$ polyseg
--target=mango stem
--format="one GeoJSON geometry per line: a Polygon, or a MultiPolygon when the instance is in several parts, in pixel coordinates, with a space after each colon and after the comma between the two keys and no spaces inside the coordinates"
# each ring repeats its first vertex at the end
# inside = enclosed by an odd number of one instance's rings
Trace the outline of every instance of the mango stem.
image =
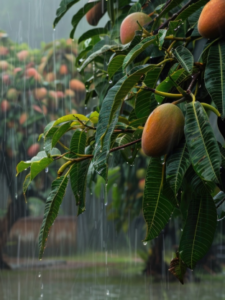
{"type": "Polygon", "coordinates": [[[201,103],[201,105],[205,108],[210,110],[215,113],[218,117],[221,117],[221,115],[219,111],[214,107],[213,106],[206,103],[201,103]]]}

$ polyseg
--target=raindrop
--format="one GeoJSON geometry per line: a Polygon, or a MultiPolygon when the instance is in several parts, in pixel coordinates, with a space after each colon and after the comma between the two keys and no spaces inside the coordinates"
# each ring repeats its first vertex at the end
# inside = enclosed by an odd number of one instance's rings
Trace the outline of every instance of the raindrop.
{"type": "Polygon", "coordinates": [[[85,111],[87,109],[87,105],[85,105],[85,111]]]}
{"type": "Polygon", "coordinates": [[[48,173],[49,169],[47,168],[49,167],[45,168],[45,173],[48,173]]]}
{"type": "Polygon", "coordinates": [[[15,193],[15,197],[17,200],[18,196],[17,193],[15,193]]]}
{"type": "Polygon", "coordinates": [[[109,294],[110,294],[108,289],[106,292],[107,297],[109,294]]]}
{"type": "Polygon", "coordinates": [[[38,278],[41,278],[41,273],[39,273],[38,276],[38,278]]]}
{"type": "Polygon", "coordinates": [[[143,245],[146,246],[147,244],[147,242],[143,242],[143,245]]]}

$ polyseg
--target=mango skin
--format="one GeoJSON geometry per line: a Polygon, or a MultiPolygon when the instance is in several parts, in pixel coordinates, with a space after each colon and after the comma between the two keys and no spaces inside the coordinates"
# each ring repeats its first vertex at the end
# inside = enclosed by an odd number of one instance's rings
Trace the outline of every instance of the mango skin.
{"type": "Polygon", "coordinates": [[[86,15],[86,19],[89,24],[93,26],[95,26],[97,25],[99,21],[102,17],[104,15],[105,11],[104,12],[102,1],[98,3],[88,11],[86,15]]]}
{"type": "Polygon", "coordinates": [[[202,36],[209,39],[214,39],[223,35],[225,35],[225,1],[223,0],[210,0],[204,7],[199,18],[198,23],[198,30],[201,35],[202,36]]]}
{"type": "Polygon", "coordinates": [[[150,23],[151,19],[147,14],[140,12],[136,12],[127,16],[123,21],[120,28],[120,36],[121,42],[122,44],[126,44],[128,43],[134,38],[135,34],[136,31],[140,30],[140,28],[137,23],[137,21],[139,22],[141,26],[148,25],[146,24],[150,23]]]}
{"type": "Polygon", "coordinates": [[[144,153],[148,156],[154,157],[158,157],[167,154],[173,150],[177,146],[181,139],[184,133],[184,116],[180,108],[173,104],[167,103],[159,106],[151,113],[147,120],[143,131],[142,138],[142,148],[144,153]]]}

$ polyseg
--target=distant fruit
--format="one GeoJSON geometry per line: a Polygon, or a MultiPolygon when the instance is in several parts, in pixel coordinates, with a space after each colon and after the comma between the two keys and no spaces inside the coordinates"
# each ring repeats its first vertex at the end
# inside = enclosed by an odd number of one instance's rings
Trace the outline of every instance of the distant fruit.
{"type": "Polygon", "coordinates": [[[47,73],[45,77],[45,80],[49,82],[51,82],[55,80],[55,74],[52,72],[48,73],[47,73]]]}
{"type": "Polygon", "coordinates": [[[41,113],[42,115],[43,112],[41,108],[37,105],[34,105],[32,106],[35,111],[41,113]]]}
{"type": "Polygon", "coordinates": [[[13,72],[16,76],[16,74],[21,71],[23,70],[19,67],[15,68],[14,68],[13,72]]]}
{"type": "Polygon", "coordinates": [[[23,50],[19,52],[18,51],[17,56],[20,61],[24,61],[28,58],[29,54],[28,50],[23,50]]]}
{"type": "Polygon", "coordinates": [[[69,84],[71,90],[72,89],[74,91],[78,91],[80,92],[85,91],[85,87],[84,83],[76,79],[72,79],[69,84]]]}
{"type": "Polygon", "coordinates": [[[101,1],[98,3],[88,11],[86,15],[86,19],[89,24],[93,26],[96,26],[104,14],[105,13],[104,9],[104,5],[103,1],[101,1]]]}
{"type": "Polygon", "coordinates": [[[42,87],[43,88],[38,88],[34,89],[34,95],[35,99],[40,100],[41,100],[46,97],[47,93],[47,92],[46,88],[42,87]]]}
{"type": "Polygon", "coordinates": [[[199,18],[198,23],[198,30],[199,32],[203,37],[213,39],[223,35],[225,35],[225,1],[223,0],[210,0],[204,7],[199,18]]]}
{"type": "Polygon", "coordinates": [[[32,78],[32,76],[35,80],[39,81],[41,80],[41,76],[35,68],[28,68],[27,70],[26,68],[25,74],[27,78],[32,78]]]}
{"type": "Polygon", "coordinates": [[[7,100],[3,100],[1,103],[1,111],[3,112],[7,112],[10,108],[10,104],[7,100]]]}
{"type": "Polygon", "coordinates": [[[0,70],[4,70],[4,71],[8,69],[8,62],[6,61],[0,61],[0,70]]]}
{"type": "Polygon", "coordinates": [[[7,92],[6,97],[7,99],[13,101],[17,100],[18,96],[18,93],[16,89],[12,88],[10,88],[7,92]]]}
{"type": "Polygon", "coordinates": [[[166,154],[173,150],[178,144],[183,135],[184,129],[184,117],[182,112],[180,108],[173,104],[167,103],[159,106],[152,112],[147,120],[143,131],[142,138],[142,148],[144,153],[149,156],[154,157],[158,157],[166,154]]]}
{"type": "Polygon", "coordinates": [[[56,91],[51,90],[50,92],[49,90],[49,96],[54,99],[58,98],[57,97],[57,95],[56,91]]]}
{"type": "Polygon", "coordinates": [[[7,74],[3,74],[2,77],[2,81],[5,85],[9,85],[11,81],[10,80],[10,76],[7,74]]]}
{"type": "Polygon", "coordinates": [[[120,37],[122,44],[124,44],[128,43],[134,38],[135,34],[136,31],[140,30],[140,28],[137,22],[138,21],[141,26],[143,26],[147,24],[151,21],[151,19],[147,14],[140,12],[136,12],[127,16],[123,21],[120,28],[120,37]]]}
{"type": "Polygon", "coordinates": [[[75,96],[75,92],[73,90],[69,89],[68,89],[66,90],[65,91],[65,95],[70,97],[74,97],[75,96]]]}
{"type": "Polygon", "coordinates": [[[29,157],[33,157],[34,156],[39,152],[40,146],[38,143],[36,143],[32,145],[28,148],[27,153],[29,157]]]}
{"type": "Polygon", "coordinates": [[[9,51],[8,48],[4,47],[5,46],[0,46],[0,56],[4,56],[8,55],[9,51]]]}
{"type": "Polygon", "coordinates": [[[65,96],[63,92],[61,91],[56,91],[57,97],[60,99],[64,98],[65,96]]]}
{"type": "Polygon", "coordinates": [[[140,179],[142,180],[139,180],[138,186],[141,191],[143,191],[145,186],[145,179],[140,179]]]}
{"type": "Polygon", "coordinates": [[[19,120],[19,124],[22,125],[25,123],[28,117],[27,113],[22,113],[20,116],[19,120]]]}
{"type": "Polygon", "coordinates": [[[136,172],[136,177],[139,179],[143,179],[145,177],[146,173],[146,169],[142,168],[140,170],[139,168],[136,172]]]}
{"type": "Polygon", "coordinates": [[[64,64],[60,66],[60,70],[59,71],[60,75],[64,75],[68,74],[68,69],[66,65],[64,64]]]}

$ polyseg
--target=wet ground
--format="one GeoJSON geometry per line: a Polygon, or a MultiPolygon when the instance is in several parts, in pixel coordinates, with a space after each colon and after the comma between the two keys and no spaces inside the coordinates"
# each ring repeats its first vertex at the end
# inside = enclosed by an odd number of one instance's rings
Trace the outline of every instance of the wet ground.
{"type": "Polygon", "coordinates": [[[38,300],[42,299],[51,300],[100,300],[104,299],[139,300],[169,300],[173,299],[192,300],[225,299],[225,274],[215,275],[197,275],[201,282],[189,282],[182,286],[179,282],[171,282],[166,278],[156,283],[153,277],[144,277],[141,273],[143,266],[142,262],[137,260],[127,258],[120,261],[119,257],[113,259],[105,255],[100,256],[96,253],[91,256],[88,261],[87,256],[75,258],[56,260],[58,259],[46,259],[46,263],[42,263],[42,267],[38,267],[35,260],[24,261],[20,262],[20,267],[11,271],[0,271],[0,300],[38,300]],[[57,264],[52,263],[57,261],[57,264]],[[30,266],[33,262],[33,267],[30,266]]]}

